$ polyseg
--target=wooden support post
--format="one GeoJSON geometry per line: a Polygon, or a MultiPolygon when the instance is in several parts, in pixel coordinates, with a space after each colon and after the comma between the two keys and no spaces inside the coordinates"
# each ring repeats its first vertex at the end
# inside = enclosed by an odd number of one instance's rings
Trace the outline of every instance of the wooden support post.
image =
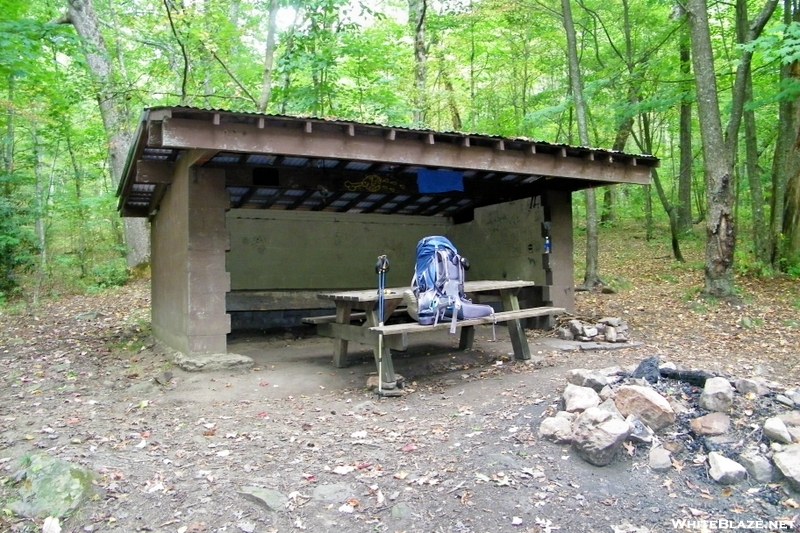
{"type": "MultiPolygon", "coordinates": [[[[516,360],[529,360],[531,357],[530,350],[524,330],[520,320],[511,320],[507,322],[509,334],[516,360]]],[[[500,290],[500,293],[504,311],[515,311],[519,310],[519,301],[513,289],[500,290]]]]}
{"type": "MultiPolygon", "coordinates": [[[[339,368],[343,368],[347,366],[347,360],[348,340],[336,339],[334,341],[334,351],[333,362],[335,367],[339,368]]],[[[349,324],[352,307],[342,305],[337,306],[336,317],[336,322],[339,323],[349,324]]]]}

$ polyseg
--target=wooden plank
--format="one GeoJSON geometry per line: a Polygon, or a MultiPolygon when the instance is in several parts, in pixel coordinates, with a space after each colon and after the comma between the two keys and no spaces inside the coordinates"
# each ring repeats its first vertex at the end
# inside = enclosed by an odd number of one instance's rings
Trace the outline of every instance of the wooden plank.
{"type": "MultiPolygon", "coordinates": [[[[549,307],[537,307],[524,309],[513,311],[505,311],[497,313],[492,316],[473,319],[461,320],[457,321],[457,327],[463,327],[505,322],[512,320],[518,320],[533,317],[565,313],[565,308],[549,307]]],[[[406,333],[417,333],[442,329],[448,329],[450,326],[450,320],[445,320],[435,325],[421,325],[417,323],[394,324],[388,325],[371,327],[369,330],[377,332],[383,332],[387,338],[391,336],[406,333]]]]}
{"type": "MultiPolygon", "coordinates": [[[[334,338],[336,342],[356,342],[370,346],[376,346],[378,333],[375,329],[381,326],[368,327],[364,327],[338,323],[326,323],[317,325],[317,331],[319,335],[334,338]]],[[[402,334],[404,332],[398,332],[391,337],[385,337],[384,342],[386,347],[397,350],[402,350],[406,348],[402,334]]]]}
{"type": "MultiPolygon", "coordinates": [[[[331,323],[336,322],[336,315],[326,315],[320,316],[306,317],[302,319],[302,322],[307,324],[314,325],[325,323],[331,323]]],[[[364,312],[351,312],[350,317],[350,321],[366,319],[367,314],[364,312]]],[[[406,313],[406,308],[402,307],[394,310],[391,314],[391,316],[400,315],[406,313]]]]}
{"type": "MultiPolygon", "coordinates": [[[[536,284],[532,281],[520,280],[481,280],[477,281],[467,281],[464,285],[465,293],[485,292],[489,292],[534,286],[536,284]]],[[[342,291],[326,293],[319,293],[317,297],[324,300],[329,300],[353,302],[372,302],[378,300],[377,290],[373,289],[365,289],[367,290],[347,291],[342,291]]],[[[411,287],[394,287],[386,289],[384,297],[386,300],[401,299],[404,291],[411,287]]]]}

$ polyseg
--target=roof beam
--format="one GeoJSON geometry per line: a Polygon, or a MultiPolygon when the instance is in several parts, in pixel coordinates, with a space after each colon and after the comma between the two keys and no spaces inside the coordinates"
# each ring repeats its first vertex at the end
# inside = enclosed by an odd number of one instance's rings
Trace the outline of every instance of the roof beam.
{"type": "Polygon", "coordinates": [[[154,184],[169,184],[173,182],[174,168],[174,162],[140,160],[136,162],[136,172],[134,180],[135,183],[154,184]]]}
{"type": "Polygon", "coordinates": [[[423,135],[424,140],[397,137],[392,142],[381,136],[356,135],[352,137],[334,132],[321,132],[309,137],[300,127],[290,128],[266,125],[260,131],[255,124],[225,123],[215,128],[200,128],[196,119],[165,118],[159,129],[158,143],[152,146],[176,148],[198,148],[202,150],[216,150],[223,148],[227,151],[269,154],[282,154],[294,156],[333,159],[348,159],[405,165],[460,169],[473,169],[508,173],[531,174],[591,181],[648,184],[650,179],[650,169],[643,165],[634,166],[617,162],[589,161],[585,158],[568,156],[565,149],[556,156],[544,153],[532,153],[515,149],[500,151],[484,146],[466,147],[451,143],[426,144],[433,135],[423,135]]]}

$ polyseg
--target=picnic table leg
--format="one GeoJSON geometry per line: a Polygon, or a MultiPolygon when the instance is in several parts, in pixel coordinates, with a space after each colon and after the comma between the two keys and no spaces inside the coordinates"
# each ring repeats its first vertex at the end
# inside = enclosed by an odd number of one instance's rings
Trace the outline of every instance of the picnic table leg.
{"type": "MultiPolygon", "coordinates": [[[[343,368],[347,366],[347,361],[348,341],[341,339],[334,339],[334,351],[333,362],[335,367],[339,368],[343,368]]],[[[340,305],[337,302],[336,315],[336,323],[341,324],[349,324],[352,308],[351,306],[346,304],[340,305]]]]}
{"type": "MultiPolygon", "coordinates": [[[[531,355],[524,329],[520,320],[511,320],[507,322],[510,338],[515,356],[515,359],[522,360],[527,360],[531,359],[531,355]]],[[[501,290],[501,298],[504,311],[515,311],[520,309],[518,299],[515,291],[509,290],[501,290]]]]}
{"type": "Polygon", "coordinates": [[[460,350],[468,350],[472,348],[475,334],[475,330],[474,326],[461,327],[461,331],[459,347],[460,350]]]}

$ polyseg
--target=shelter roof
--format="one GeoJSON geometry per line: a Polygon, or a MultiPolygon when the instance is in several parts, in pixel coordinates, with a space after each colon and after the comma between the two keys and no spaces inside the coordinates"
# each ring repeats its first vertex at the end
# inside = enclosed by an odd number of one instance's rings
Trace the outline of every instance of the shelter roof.
{"type": "Polygon", "coordinates": [[[117,192],[122,216],[151,216],[157,212],[162,196],[172,180],[176,162],[186,157],[191,165],[224,169],[232,208],[299,210],[439,216],[468,219],[476,207],[536,196],[548,188],[573,191],[613,183],[648,184],[651,169],[660,163],[656,157],[602,149],[556,144],[524,138],[398,127],[336,119],[263,114],[178,106],[148,108],[142,113],[117,192]]]}

